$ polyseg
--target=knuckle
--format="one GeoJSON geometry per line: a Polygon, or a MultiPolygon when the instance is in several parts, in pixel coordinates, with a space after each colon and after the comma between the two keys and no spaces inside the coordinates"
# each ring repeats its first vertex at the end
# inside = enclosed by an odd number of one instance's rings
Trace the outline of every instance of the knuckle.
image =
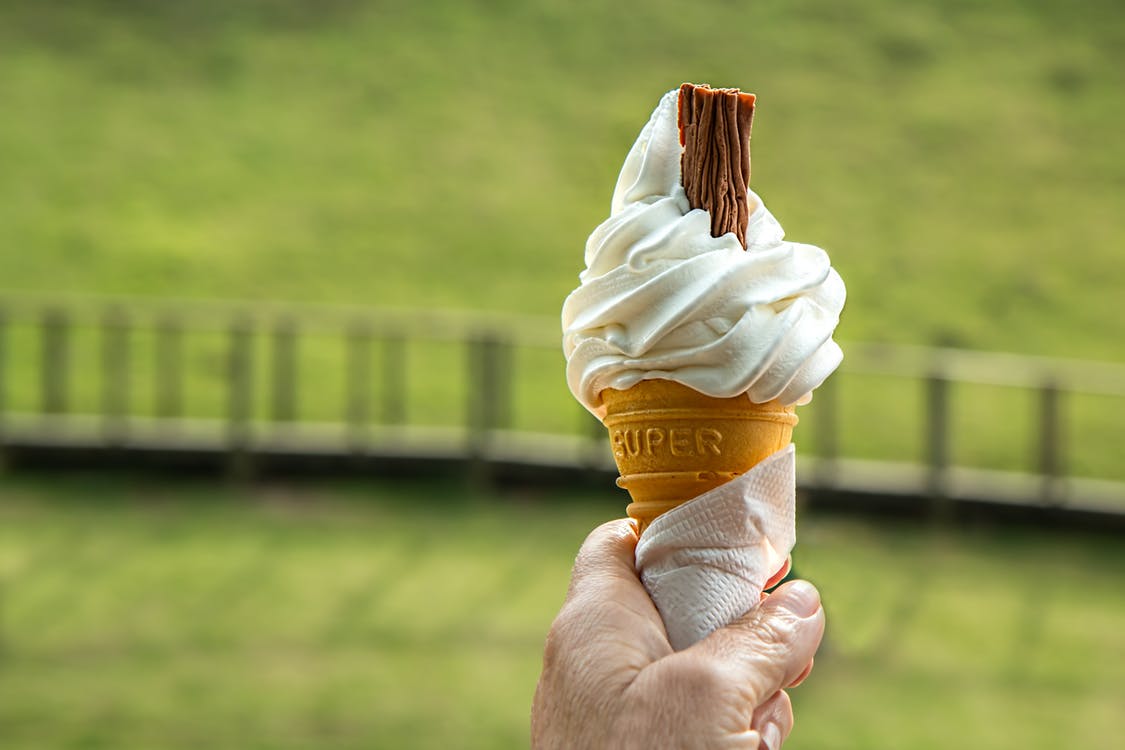
{"type": "Polygon", "coordinates": [[[576,615],[574,607],[568,602],[562,608],[552,623],[548,632],[548,645],[554,649],[565,648],[575,641],[577,636],[575,630],[580,620],[576,615]]]}
{"type": "Polygon", "coordinates": [[[793,711],[791,698],[785,690],[781,690],[778,694],[778,707],[779,715],[787,720],[791,724],[793,720],[793,711]]]}
{"type": "Polygon", "coordinates": [[[581,593],[572,593],[565,602],[549,628],[545,650],[551,658],[557,660],[563,655],[572,656],[590,651],[596,642],[598,633],[605,631],[608,614],[605,609],[590,601],[590,597],[581,593]]]}
{"type": "Polygon", "coordinates": [[[794,616],[786,612],[772,612],[761,616],[757,620],[755,629],[763,646],[770,649],[779,649],[784,650],[798,638],[801,622],[794,616]]]}
{"type": "Polygon", "coordinates": [[[580,560],[586,555],[593,553],[603,552],[607,546],[611,546],[629,533],[632,528],[626,519],[618,519],[605,522],[593,529],[587,536],[580,548],[578,556],[580,560]]]}
{"type": "Polygon", "coordinates": [[[780,689],[770,700],[769,714],[768,718],[784,730],[786,734],[792,726],[794,718],[791,699],[786,691],[780,689]]]}
{"type": "Polygon", "coordinates": [[[561,653],[565,647],[562,644],[562,639],[556,621],[549,630],[545,642],[543,656],[543,666],[544,670],[552,669],[558,664],[561,653]]]}
{"type": "Polygon", "coordinates": [[[578,630],[582,622],[581,618],[576,616],[575,609],[569,601],[562,608],[549,628],[544,649],[544,666],[552,666],[560,662],[561,658],[573,649],[576,643],[580,643],[582,638],[578,630]]]}
{"type": "Polygon", "coordinates": [[[611,550],[615,542],[623,537],[629,527],[620,520],[603,523],[590,532],[579,549],[574,562],[572,570],[571,590],[589,576],[605,568],[613,556],[611,550]]]}

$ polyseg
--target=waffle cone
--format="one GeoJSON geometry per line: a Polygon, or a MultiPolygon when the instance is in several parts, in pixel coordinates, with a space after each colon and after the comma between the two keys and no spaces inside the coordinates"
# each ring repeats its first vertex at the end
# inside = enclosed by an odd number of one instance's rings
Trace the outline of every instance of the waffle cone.
{"type": "Polygon", "coordinates": [[[616,483],[629,492],[632,500],[626,512],[644,528],[661,514],[736,477],[790,443],[793,427],[798,420],[793,406],[783,406],[777,400],[757,405],[744,395],[732,398],[712,398],[675,382],[664,380],[645,380],[626,390],[606,389],[601,395],[606,412],[603,422],[608,430],[620,477],[616,483]]]}

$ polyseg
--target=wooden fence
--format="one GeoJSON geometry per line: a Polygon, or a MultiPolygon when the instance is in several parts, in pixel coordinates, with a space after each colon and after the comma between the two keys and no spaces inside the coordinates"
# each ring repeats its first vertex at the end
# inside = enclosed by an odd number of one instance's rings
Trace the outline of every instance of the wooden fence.
{"type": "MultiPolygon", "coordinates": [[[[242,469],[271,459],[282,468],[310,457],[462,462],[486,472],[489,466],[522,466],[531,473],[575,471],[613,475],[605,433],[565,392],[556,321],[517,317],[333,307],[249,306],[216,303],[89,299],[54,301],[14,296],[0,302],[0,459],[15,465],[42,456],[140,461],[158,454],[208,456],[242,469]],[[430,359],[416,352],[434,345],[443,348],[430,359]],[[423,409],[437,393],[444,405],[423,409]]],[[[1125,366],[969,351],[850,342],[844,366],[802,411],[801,484],[812,491],[924,497],[939,506],[947,499],[1055,507],[1110,514],[1125,514],[1125,471],[1102,451],[1101,475],[1074,476],[1076,426],[1070,408],[1075,399],[1095,400],[1093,419],[1107,431],[1125,424],[1125,366]],[[1018,428],[999,435],[997,442],[1025,440],[1027,451],[1021,466],[971,466],[952,449],[977,429],[957,427],[958,392],[973,386],[1016,390],[1031,396],[1018,428]],[[885,445],[852,445],[875,403],[885,408],[871,423],[888,424],[885,445]],[[882,403],[887,379],[908,383],[919,392],[898,405],[882,403]],[[914,444],[913,456],[898,449],[900,440],[914,444]]],[[[1106,432],[1100,441],[1122,446],[1125,434],[1106,432]]],[[[995,399],[977,395],[981,412],[995,399]]]]}

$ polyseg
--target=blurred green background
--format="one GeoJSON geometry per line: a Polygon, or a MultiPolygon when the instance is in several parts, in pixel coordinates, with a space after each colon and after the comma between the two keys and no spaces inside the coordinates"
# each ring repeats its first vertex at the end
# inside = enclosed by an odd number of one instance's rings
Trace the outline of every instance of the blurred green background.
{"type": "MultiPolygon", "coordinates": [[[[435,2],[82,0],[66,4],[0,2],[0,294],[249,300],[487,311],[553,318],[577,279],[585,235],[604,218],[619,164],[660,94],[686,80],[742,87],[759,95],[754,131],[754,185],[794,239],[828,247],[850,291],[839,338],[1125,362],[1124,241],[1125,10],[1111,0],[882,3],[800,0],[745,3],[435,2]]],[[[481,494],[458,484],[183,485],[136,477],[0,476],[0,745],[5,748],[296,747],[507,747],[523,745],[543,635],[561,599],[571,558],[588,528],[621,511],[618,493],[481,494]]],[[[803,516],[796,568],[823,589],[831,628],[813,680],[795,692],[799,725],[787,748],[1102,748],[1125,731],[1125,562],[1119,540],[1016,529],[928,529],[803,516]]],[[[1080,401],[1078,469],[1120,480],[1121,402],[1080,401]]],[[[988,390],[965,402],[966,459],[1010,469],[1025,422],[988,432],[1005,397],[988,390]]],[[[528,354],[532,388],[520,397],[561,425],[574,423],[557,350],[528,354]]],[[[11,330],[11,406],[29,402],[34,342],[11,330]]],[[[855,437],[860,455],[913,450],[898,426],[877,438],[855,437]]],[[[885,411],[895,419],[915,395],[859,386],[854,405],[891,392],[885,411]]],[[[312,373],[338,369],[338,355],[312,345],[312,373]]],[[[439,347],[413,355],[438,372],[456,355],[439,347]]],[[[313,419],[329,410],[314,397],[304,407],[313,419]]]]}
{"type": "MultiPolygon", "coordinates": [[[[9,479],[0,509],[0,726],[6,750],[52,748],[506,748],[526,746],[529,709],[547,628],[562,601],[574,552],[587,531],[621,507],[615,492],[478,495],[456,484],[331,483],[327,486],[264,485],[252,490],[96,476],[9,479]]],[[[798,724],[785,748],[1110,748],[1125,726],[1121,711],[1125,572],[1118,538],[1011,529],[942,530],[802,515],[795,558],[797,572],[819,584],[828,616],[828,632],[811,679],[793,692],[798,724]]]]}
{"type": "Polygon", "coordinates": [[[161,3],[87,0],[58,7],[8,2],[0,10],[2,96],[0,219],[5,245],[0,274],[5,289],[483,308],[553,316],[577,279],[585,237],[605,216],[619,163],[660,95],[684,80],[740,85],[760,96],[754,130],[754,184],[794,238],[829,247],[853,299],[839,332],[842,338],[961,346],[1119,361],[1125,358],[1125,320],[1118,313],[1125,217],[1118,208],[1125,174],[1123,28],[1119,3],[1012,0],[899,4],[805,0],[734,4],[651,2],[636,8],[592,2],[376,2],[260,0],[161,3]]]}

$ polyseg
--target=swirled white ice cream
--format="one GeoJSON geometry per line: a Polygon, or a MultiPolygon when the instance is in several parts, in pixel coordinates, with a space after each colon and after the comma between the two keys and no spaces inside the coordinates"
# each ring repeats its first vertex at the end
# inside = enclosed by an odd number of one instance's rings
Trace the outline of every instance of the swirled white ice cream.
{"type": "Polygon", "coordinates": [[[601,417],[600,392],[607,388],[624,390],[645,379],[670,379],[714,398],[746,395],[757,404],[776,399],[786,404],[803,403],[840,363],[843,354],[832,337],[845,301],[845,286],[821,248],[785,241],[783,229],[752,191],[749,195],[750,211],[746,250],[732,233],[714,239],[710,234],[710,218],[705,210],[690,208],[681,181],[677,105],[677,89],[665,94],[626,158],[614,192],[610,216],[588,238],[580,286],[566,298],[562,313],[568,384],[576,399],[601,417]]]}

